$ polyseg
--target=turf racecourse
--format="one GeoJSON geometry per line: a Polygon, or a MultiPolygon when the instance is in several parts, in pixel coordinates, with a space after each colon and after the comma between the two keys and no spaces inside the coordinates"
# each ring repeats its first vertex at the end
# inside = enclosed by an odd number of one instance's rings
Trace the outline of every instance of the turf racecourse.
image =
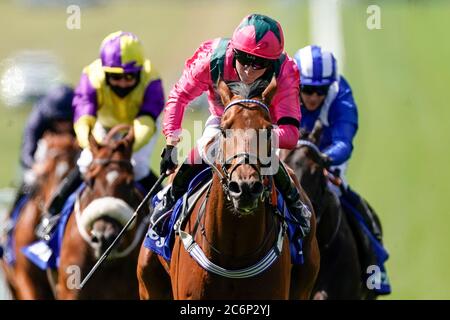
{"type": "MultiPolygon", "coordinates": [[[[450,217],[448,213],[449,149],[450,90],[446,88],[450,82],[450,44],[447,33],[450,28],[450,4],[443,1],[352,1],[343,1],[343,24],[346,63],[345,76],[352,86],[359,109],[360,124],[348,173],[350,184],[368,199],[378,212],[383,222],[386,245],[391,255],[387,265],[394,293],[386,299],[450,299],[450,254],[446,247],[450,240],[450,217]],[[366,25],[368,4],[378,4],[381,10],[381,30],[369,30],[366,25]]],[[[81,30],[67,30],[65,8],[28,8],[7,0],[0,2],[0,11],[5,19],[0,19],[0,30],[9,30],[0,47],[0,61],[21,49],[49,49],[61,59],[67,82],[75,85],[84,66],[96,58],[100,42],[106,34],[120,29],[132,31],[139,35],[152,62],[162,76],[167,96],[169,89],[180,75],[185,61],[203,40],[219,36],[229,36],[242,17],[249,12],[260,12],[277,18],[284,27],[287,52],[293,54],[298,48],[309,44],[308,9],[306,2],[289,0],[277,1],[137,1],[132,5],[122,5],[118,2],[105,6],[82,9],[81,30]]],[[[30,107],[12,110],[0,105],[0,188],[14,187],[17,181],[17,161],[23,127],[30,107]]],[[[207,115],[205,109],[188,108],[183,126],[191,131],[194,119],[205,119],[207,115]]],[[[152,167],[157,168],[159,155],[163,141],[161,136],[158,145],[150,160],[152,167]]]]}

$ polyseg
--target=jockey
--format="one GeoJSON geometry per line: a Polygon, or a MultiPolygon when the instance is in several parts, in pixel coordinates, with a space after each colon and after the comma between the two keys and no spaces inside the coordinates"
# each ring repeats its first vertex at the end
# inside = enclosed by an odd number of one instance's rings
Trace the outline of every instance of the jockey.
{"type": "Polygon", "coordinates": [[[35,154],[38,148],[39,141],[47,131],[56,132],[63,126],[72,129],[72,120],[73,116],[72,107],[72,100],[74,95],[74,91],[71,87],[64,85],[59,85],[52,89],[42,98],[36,102],[28,119],[25,128],[22,143],[20,161],[23,173],[23,180],[16,196],[13,207],[13,209],[21,198],[32,190],[36,182],[36,177],[32,168],[35,162],[35,154]]]}
{"type": "MultiPolygon", "coordinates": [[[[162,200],[154,209],[150,219],[151,227],[156,233],[161,235],[164,218],[176,201],[187,191],[188,183],[205,166],[199,165],[205,157],[204,148],[210,140],[220,133],[220,125],[224,107],[217,99],[217,81],[222,78],[225,82],[240,81],[250,85],[258,79],[270,80],[275,76],[277,81],[277,91],[274,96],[270,108],[271,118],[276,127],[274,131],[278,138],[280,148],[291,149],[295,147],[299,136],[300,111],[298,82],[299,76],[295,63],[284,51],[284,37],[282,29],[278,22],[266,16],[258,14],[251,14],[244,18],[233,34],[232,38],[218,38],[203,42],[192,57],[187,60],[183,74],[170,93],[165,109],[163,124],[163,132],[166,138],[166,145],[163,151],[160,167],[161,174],[173,172],[177,165],[177,155],[176,146],[180,139],[181,125],[185,108],[188,103],[206,91],[208,96],[210,116],[207,121],[203,135],[184,163],[180,167],[169,190],[165,193],[162,200]]],[[[299,193],[281,162],[277,173],[274,177],[275,183],[285,199],[290,210],[302,227],[304,237],[310,230],[310,213],[301,201],[299,193]]]]}
{"type": "Polygon", "coordinates": [[[148,59],[145,59],[141,43],[135,35],[128,32],[118,31],[109,35],[103,40],[100,50],[100,58],[93,62],[84,69],[73,100],[74,120],[74,128],[79,144],[83,149],[77,164],[77,168],[73,170],[60,186],[47,210],[48,214],[44,217],[38,236],[43,237],[49,234],[57,220],[56,216],[61,210],[67,198],[82,183],[81,174],[85,173],[92,160],[92,154],[89,148],[88,136],[91,130],[97,141],[101,142],[111,128],[119,124],[127,124],[133,126],[135,136],[132,159],[135,180],[148,189],[157,181],[156,177],[149,168],[149,160],[155,142],[157,138],[157,119],[163,108],[165,102],[162,81],[148,59]]]}
{"type": "MultiPolygon", "coordinates": [[[[298,50],[294,57],[300,72],[300,94],[302,118],[300,126],[310,132],[312,131],[315,121],[319,119],[323,125],[323,132],[320,141],[319,149],[323,152],[323,159],[326,166],[340,178],[342,185],[341,190],[330,183],[330,189],[340,196],[342,191],[349,190],[345,175],[347,165],[353,151],[353,140],[358,128],[358,118],[357,107],[353,97],[351,88],[346,79],[338,73],[337,62],[332,53],[324,50],[320,46],[312,45],[298,50]]],[[[360,210],[368,224],[372,229],[374,235],[381,236],[381,231],[374,219],[373,214],[366,206],[366,210],[360,210]]]]}

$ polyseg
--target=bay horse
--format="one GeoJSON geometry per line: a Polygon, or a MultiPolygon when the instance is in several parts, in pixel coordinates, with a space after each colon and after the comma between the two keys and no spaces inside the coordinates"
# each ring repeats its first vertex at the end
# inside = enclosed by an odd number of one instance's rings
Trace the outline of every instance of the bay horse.
{"type": "Polygon", "coordinates": [[[296,149],[290,150],[281,150],[280,156],[295,172],[297,177],[312,203],[317,216],[317,237],[320,249],[321,261],[320,271],[314,288],[312,297],[319,300],[330,299],[365,299],[369,293],[362,280],[361,274],[362,270],[359,255],[357,241],[353,234],[351,225],[337,197],[329,188],[330,175],[324,166],[318,147],[322,131],[322,124],[317,120],[311,133],[305,133],[304,140],[300,140],[296,149]]]}
{"type": "Polygon", "coordinates": [[[95,263],[113,241],[131,216],[143,197],[142,193],[136,188],[133,176],[133,167],[131,161],[134,132],[129,126],[119,125],[110,130],[103,143],[98,143],[91,133],[89,137],[89,147],[94,158],[83,178],[86,185],[84,189],[78,193],[73,212],[68,219],[61,245],[60,261],[57,273],[56,295],[57,299],[139,299],[138,285],[135,271],[139,252],[139,246],[142,242],[147,228],[145,216],[148,212],[148,208],[143,210],[135,222],[131,225],[109,257],[86,284],[83,288],[79,287],[81,277],[85,277],[95,263]],[[127,136],[119,139],[114,138],[124,130],[128,130],[127,136]]]}
{"type": "MultiPolygon", "coordinates": [[[[221,121],[221,130],[228,133],[219,137],[219,148],[215,162],[208,163],[212,169],[212,182],[199,198],[185,224],[179,226],[169,264],[145,248],[141,249],[138,268],[141,298],[158,298],[171,296],[175,299],[309,299],[318,271],[320,259],[315,233],[315,218],[313,213],[311,220],[311,231],[303,243],[303,248],[305,263],[301,265],[292,265],[288,238],[284,236],[283,221],[277,216],[269,203],[261,170],[260,158],[249,150],[249,145],[257,145],[256,154],[262,150],[270,150],[269,139],[261,139],[250,133],[265,130],[266,134],[273,131],[268,106],[276,88],[276,81],[274,77],[270,83],[258,81],[250,86],[236,83],[229,86],[221,80],[218,85],[218,92],[225,108],[221,121]],[[162,277],[163,271],[160,261],[170,276],[170,288],[167,284],[167,278],[162,277]],[[251,159],[257,160],[250,164],[246,162],[251,159]]],[[[306,195],[302,190],[292,171],[292,177],[300,191],[303,201],[310,205],[306,195]]]]}
{"type": "Polygon", "coordinates": [[[46,208],[51,200],[53,194],[61,182],[75,165],[77,157],[79,153],[79,147],[72,131],[64,129],[62,125],[57,127],[62,130],[53,132],[50,131],[46,132],[40,141],[36,153],[39,154],[33,169],[37,177],[37,184],[29,195],[29,199],[22,208],[15,226],[12,232],[12,246],[14,250],[15,259],[15,263],[10,266],[3,261],[2,265],[5,271],[10,289],[15,299],[38,300],[45,300],[55,299],[47,277],[46,272],[40,269],[34,264],[23,254],[21,249],[37,240],[35,233],[35,229],[41,218],[44,208],[46,208]]]}

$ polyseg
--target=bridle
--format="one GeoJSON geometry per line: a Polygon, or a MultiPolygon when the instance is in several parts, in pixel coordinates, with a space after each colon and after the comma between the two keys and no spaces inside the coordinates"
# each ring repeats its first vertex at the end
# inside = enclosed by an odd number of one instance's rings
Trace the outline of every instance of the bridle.
{"type": "MultiPolygon", "coordinates": [[[[223,277],[237,279],[254,277],[270,268],[281,254],[283,247],[284,238],[287,228],[287,222],[281,219],[274,244],[264,257],[260,259],[257,263],[243,269],[231,270],[222,267],[210,261],[198,244],[194,241],[194,236],[186,232],[181,229],[181,219],[176,224],[176,231],[179,235],[185,249],[196,262],[204,269],[210,272],[223,277]]],[[[254,163],[261,163],[259,156],[246,152],[240,152],[228,158],[219,157],[223,152],[220,146],[218,158],[218,162],[214,163],[205,157],[205,162],[217,173],[226,197],[230,200],[229,182],[234,171],[241,165],[248,163],[258,172],[260,179],[263,177],[260,170],[254,163]],[[231,164],[235,159],[239,160],[231,166],[228,170],[227,165],[231,164]]],[[[267,105],[260,101],[251,99],[239,99],[232,102],[225,107],[223,115],[233,106],[237,105],[242,108],[251,109],[255,109],[243,104],[247,103],[254,103],[265,110],[269,115],[269,109],[267,105]]],[[[262,195],[266,194],[270,194],[270,189],[273,181],[270,181],[262,195]]],[[[208,186],[208,192],[201,207],[206,203],[210,188],[208,186]]],[[[226,137],[223,130],[221,140],[226,137]]],[[[199,222],[201,217],[196,217],[199,222]]],[[[263,245],[268,241],[264,240],[263,245]]],[[[270,236],[268,233],[266,239],[270,236]]],[[[273,203],[268,203],[273,206],[273,203]]],[[[266,177],[271,178],[271,176],[266,177]]]]}
{"type": "MultiPolygon", "coordinates": [[[[297,143],[296,150],[301,149],[299,148],[305,147],[312,151],[315,156],[319,159],[321,159],[321,152],[317,145],[310,141],[301,139],[297,143]]],[[[337,219],[338,219],[335,227],[333,232],[327,242],[323,246],[324,249],[328,249],[334,241],[336,238],[342,222],[342,214],[340,210],[337,219]]],[[[327,208],[325,207],[316,206],[317,212],[317,224],[319,224],[321,220],[323,212],[327,208]]],[[[326,180],[329,177],[325,177],[326,180]]]]}
{"type": "MultiPolygon", "coordinates": [[[[210,161],[206,157],[205,162],[216,172],[218,176],[227,199],[230,199],[229,182],[230,184],[232,175],[238,167],[244,164],[249,164],[258,174],[260,181],[265,176],[261,174],[261,169],[257,166],[257,163],[261,163],[260,159],[257,155],[247,152],[241,152],[226,158],[222,158],[223,151],[221,147],[219,147],[218,156],[218,162],[214,163],[210,161]],[[233,163],[231,163],[237,159],[239,160],[233,164],[233,163]],[[227,168],[230,164],[231,168],[227,168]]],[[[263,109],[270,117],[269,107],[261,101],[253,99],[239,99],[231,102],[225,107],[222,116],[222,118],[230,108],[234,106],[238,106],[245,109],[253,110],[255,109],[244,104],[252,103],[263,109]]],[[[226,138],[226,133],[221,127],[222,134],[221,139],[226,138]]],[[[271,132],[269,129],[269,139],[271,132]]]]}

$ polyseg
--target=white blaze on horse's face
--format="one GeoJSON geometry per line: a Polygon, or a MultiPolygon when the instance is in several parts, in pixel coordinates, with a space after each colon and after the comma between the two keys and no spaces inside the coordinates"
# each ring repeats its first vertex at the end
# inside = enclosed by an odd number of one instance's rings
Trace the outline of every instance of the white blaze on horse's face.
{"type": "Polygon", "coordinates": [[[62,161],[64,162],[61,162],[56,165],[55,172],[57,178],[60,179],[68,172],[69,168],[69,164],[66,161],[62,161]]]}
{"type": "Polygon", "coordinates": [[[48,147],[47,143],[44,139],[40,139],[37,144],[37,147],[34,155],[34,159],[36,163],[40,163],[44,161],[45,161],[46,157],[47,159],[48,147]]]}
{"type": "Polygon", "coordinates": [[[106,174],[106,179],[109,185],[112,185],[116,180],[119,176],[119,172],[115,170],[111,171],[106,174]]]}

